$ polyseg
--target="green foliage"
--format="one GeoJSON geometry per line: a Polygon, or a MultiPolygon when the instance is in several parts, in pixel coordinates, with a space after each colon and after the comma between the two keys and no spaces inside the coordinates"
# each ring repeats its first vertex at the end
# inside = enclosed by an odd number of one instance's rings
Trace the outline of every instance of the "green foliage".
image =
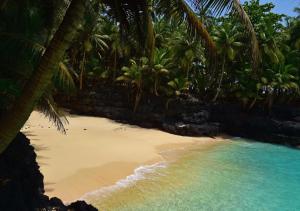
{"type": "MultiPolygon", "coordinates": [[[[273,3],[261,4],[259,0],[252,0],[239,7],[236,0],[220,1],[215,0],[193,1],[174,0],[132,1],[105,1],[100,2],[96,1],[89,1],[90,8],[85,15],[85,24],[59,64],[52,84],[40,103],[54,114],[61,115],[56,111],[52,95],[56,93],[88,88],[84,84],[86,78],[91,77],[100,79],[110,83],[122,83],[129,86],[134,100],[134,110],[136,110],[142,96],[154,95],[168,98],[191,93],[207,101],[222,100],[232,100],[241,102],[246,108],[251,108],[256,104],[269,106],[278,101],[286,103],[299,100],[300,72],[300,17],[289,18],[271,11],[274,7],[273,3]],[[221,17],[212,16],[224,11],[224,8],[233,9],[221,17]],[[262,61],[255,72],[254,57],[262,61]],[[256,40],[259,45],[259,56],[255,44],[256,40]],[[285,17],[287,24],[282,24],[285,17]]],[[[42,1],[24,0],[19,5],[17,0],[13,0],[5,5],[0,5],[0,91],[1,109],[10,107],[23,88],[25,83],[33,73],[59,24],[69,1],[42,1]]],[[[47,113],[46,109],[40,109],[47,113]]]]}
{"type": "MultiPolygon", "coordinates": [[[[0,110],[6,110],[10,109],[20,95],[25,84],[37,67],[46,47],[49,43],[51,36],[53,36],[54,30],[60,22],[59,14],[67,5],[65,1],[46,1],[38,0],[39,1],[28,0],[20,1],[14,0],[9,1],[0,8],[0,70],[0,110]]],[[[66,68],[59,68],[58,72],[53,80],[54,86],[49,87],[47,98],[52,98],[51,94],[59,87],[74,87],[73,80],[66,68]]],[[[54,121],[61,130],[63,122],[59,122],[60,116],[54,116],[59,113],[51,112],[50,108],[54,106],[54,101],[48,101],[48,107],[45,107],[41,102],[46,101],[45,94],[38,105],[45,114],[50,113],[55,115],[46,115],[56,120],[54,121]]]]}
{"type": "MultiPolygon", "coordinates": [[[[116,65],[114,65],[118,81],[122,80],[132,84],[140,84],[140,88],[144,94],[151,94],[176,97],[181,94],[190,92],[206,99],[231,99],[240,101],[247,108],[251,108],[256,104],[270,106],[275,100],[288,102],[292,99],[299,99],[299,69],[300,59],[297,45],[298,19],[289,19],[290,23],[287,27],[282,22],[285,16],[270,12],[274,6],[272,3],[262,4],[257,0],[253,0],[245,3],[244,7],[255,30],[259,44],[262,63],[259,72],[254,72],[250,62],[253,55],[250,47],[252,42],[247,31],[234,12],[218,18],[213,17],[200,11],[201,19],[206,19],[207,27],[217,48],[218,60],[216,71],[209,66],[205,43],[191,35],[187,28],[191,27],[181,23],[185,18],[179,15],[179,7],[172,12],[164,6],[168,3],[159,1],[159,14],[153,18],[154,24],[156,48],[154,54],[153,65],[149,61],[141,62],[144,58],[136,46],[131,47],[122,45],[117,35],[113,38],[119,47],[116,65]],[[125,48],[127,55],[123,53],[125,48]],[[132,58],[135,58],[133,63],[132,58]]],[[[110,72],[111,66],[106,62],[100,69],[110,72]]],[[[176,1],[169,1],[170,8],[175,7],[176,1]]],[[[114,24],[110,22],[111,28],[114,24]]],[[[109,59],[113,57],[108,54],[109,59]]]]}
{"type": "Polygon", "coordinates": [[[168,82],[168,87],[169,85],[172,89],[175,95],[178,96],[183,93],[188,91],[189,86],[189,82],[186,78],[182,77],[177,77],[179,78],[174,78],[173,80],[168,82]]]}
{"type": "Polygon", "coordinates": [[[9,79],[1,79],[0,77],[0,97],[1,95],[0,102],[0,109],[3,110],[7,110],[8,108],[18,95],[19,97],[20,92],[20,88],[13,80],[9,79]]]}

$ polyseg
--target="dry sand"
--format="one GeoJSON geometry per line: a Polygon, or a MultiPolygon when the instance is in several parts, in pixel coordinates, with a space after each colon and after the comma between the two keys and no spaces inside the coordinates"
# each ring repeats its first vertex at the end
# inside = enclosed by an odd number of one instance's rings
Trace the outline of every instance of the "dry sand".
{"type": "Polygon", "coordinates": [[[174,135],[157,130],[140,128],[134,126],[121,124],[104,118],[80,116],[72,115],[68,116],[69,125],[66,126],[67,131],[66,135],[59,133],[53,125],[42,115],[34,111],[22,130],[30,139],[36,150],[38,163],[41,171],[44,176],[46,194],[51,197],[55,196],[60,198],[65,202],[73,201],[78,199],[86,193],[97,190],[99,188],[112,185],[118,181],[133,173],[134,169],[142,165],[152,164],[166,159],[166,152],[172,150],[183,150],[192,146],[199,145],[204,147],[215,143],[223,138],[203,138],[185,137],[174,135]]]}

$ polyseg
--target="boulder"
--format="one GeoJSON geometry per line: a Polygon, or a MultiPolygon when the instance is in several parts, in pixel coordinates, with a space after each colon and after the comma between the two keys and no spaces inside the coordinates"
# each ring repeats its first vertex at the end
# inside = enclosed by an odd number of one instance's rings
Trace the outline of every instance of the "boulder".
{"type": "Polygon", "coordinates": [[[200,111],[193,113],[183,113],[182,115],[182,119],[184,122],[196,124],[202,124],[208,121],[209,119],[209,112],[206,110],[200,110],[200,111]]]}
{"type": "Polygon", "coordinates": [[[97,209],[96,208],[92,206],[87,204],[86,202],[82,201],[77,201],[73,203],[72,203],[68,206],[68,210],[75,211],[97,211],[97,209]]]}
{"type": "Polygon", "coordinates": [[[65,206],[61,200],[57,198],[50,198],[44,194],[44,189],[43,176],[39,170],[39,167],[36,161],[36,154],[33,147],[31,146],[29,141],[24,134],[20,133],[17,136],[4,152],[0,156],[0,211],[29,211],[40,210],[63,211],[71,210],[74,211],[95,211],[96,209],[82,201],[73,203],[73,205],[65,206]]]}
{"type": "Polygon", "coordinates": [[[217,123],[194,124],[191,124],[182,122],[179,122],[175,123],[164,123],[162,127],[165,130],[168,132],[175,134],[189,136],[210,136],[210,137],[218,135],[220,131],[220,125],[217,123]]]}

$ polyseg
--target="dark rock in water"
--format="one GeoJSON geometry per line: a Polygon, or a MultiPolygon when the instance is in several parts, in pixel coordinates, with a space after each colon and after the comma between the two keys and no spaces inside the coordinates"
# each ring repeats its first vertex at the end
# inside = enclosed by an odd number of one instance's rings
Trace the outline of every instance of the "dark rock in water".
{"type": "MultiPolygon", "coordinates": [[[[46,210],[69,211],[71,207],[64,205],[60,199],[54,198],[49,199],[49,197],[44,194],[43,176],[39,170],[39,167],[36,161],[36,154],[28,139],[20,132],[14,140],[0,157],[0,211],[25,211],[46,210]]],[[[78,202],[79,206],[72,206],[73,211],[91,211],[98,210],[89,205],[84,202],[78,202]]]]}
{"type": "Polygon", "coordinates": [[[90,205],[86,204],[86,202],[82,201],[79,201],[75,202],[69,205],[68,208],[68,209],[76,211],[97,211],[97,209],[90,205]]]}

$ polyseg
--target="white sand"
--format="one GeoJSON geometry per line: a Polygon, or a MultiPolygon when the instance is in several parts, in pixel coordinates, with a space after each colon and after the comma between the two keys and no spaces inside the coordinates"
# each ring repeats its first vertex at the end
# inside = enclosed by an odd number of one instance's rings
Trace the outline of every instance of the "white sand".
{"type": "Polygon", "coordinates": [[[141,165],[150,164],[166,159],[162,156],[161,151],[171,149],[179,149],[197,144],[210,144],[222,139],[184,137],[174,135],[157,130],[141,128],[122,124],[103,118],[79,116],[68,116],[69,123],[66,127],[67,131],[66,135],[59,133],[53,125],[44,116],[34,111],[22,131],[30,138],[38,156],[38,162],[44,177],[46,193],[51,197],[55,196],[60,198],[66,202],[76,200],[86,193],[96,190],[102,187],[111,185],[123,178],[133,173],[134,169],[141,165]]]}

